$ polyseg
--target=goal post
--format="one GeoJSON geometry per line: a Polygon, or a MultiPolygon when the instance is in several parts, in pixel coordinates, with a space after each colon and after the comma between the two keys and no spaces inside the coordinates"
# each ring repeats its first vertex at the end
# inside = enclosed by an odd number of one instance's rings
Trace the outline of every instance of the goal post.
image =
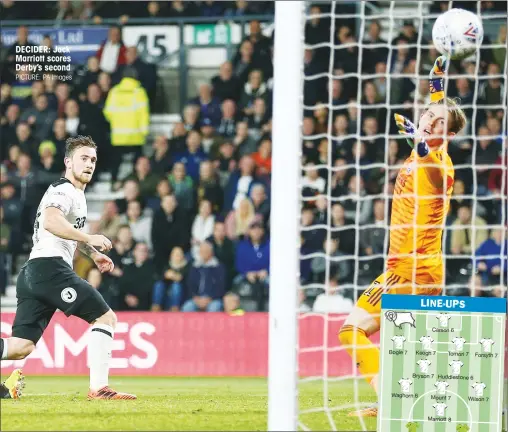
{"type": "Polygon", "coordinates": [[[272,170],[271,209],[270,289],[269,318],[268,431],[296,430],[297,418],[297,295],[299,267],[299,251],[300,155],[302,109],[303,25],[305,1],[278,1],[275,6],[273,121],[272,131],[273,143],[272,170]]]}

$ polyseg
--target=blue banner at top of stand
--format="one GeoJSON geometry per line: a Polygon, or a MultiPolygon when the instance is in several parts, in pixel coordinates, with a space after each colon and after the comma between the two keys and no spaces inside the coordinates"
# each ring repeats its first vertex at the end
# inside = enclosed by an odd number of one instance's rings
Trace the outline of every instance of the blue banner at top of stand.
{"type": "Polygon", "coordinates": [[[506,314],[507,310],[507,300],[502,298],[466,297],[440,296],[402,295],[383,294],[382,297],[381,309],[406,310],[422,310],[458,312],[472,312],[495,313],[501,313],[506,314]]]}

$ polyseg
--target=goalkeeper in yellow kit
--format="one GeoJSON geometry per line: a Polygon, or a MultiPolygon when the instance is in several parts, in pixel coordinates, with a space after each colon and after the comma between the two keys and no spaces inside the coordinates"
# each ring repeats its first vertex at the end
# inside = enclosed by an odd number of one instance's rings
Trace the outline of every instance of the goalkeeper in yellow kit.
{"type": "MultiPolygon", "coordinates": [[[[454,100],[445,97],[443,82],[448,60],[443,55],[436,60],[430,75],[431,102],[419,119],[417,127],[408,119],[398,114],[394,116],[401,135],[405,135],[413,150],[398,173],[394,190],[390,228],[390,245],[387,262],[387,271],[378,277],[361,296],[339,332],[339,339],[347,351],[355,360],[360,372],[378,393],[379,350],[368,338],[380,330],[381,294],[441,295],[443,283],[443,264],[441,248],[442,233],[454,182],[454,168],[447,151],[448,141],[464,128],[466,121],[464,113],[454,100]]],[[[378,411],[376,406],[350,413],[355,416],[376,417],[378,411]]]]}

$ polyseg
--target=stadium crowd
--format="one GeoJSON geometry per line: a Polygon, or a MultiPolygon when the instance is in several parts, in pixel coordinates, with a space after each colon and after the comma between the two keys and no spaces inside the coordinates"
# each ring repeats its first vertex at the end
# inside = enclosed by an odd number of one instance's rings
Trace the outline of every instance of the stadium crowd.
{"type": "MultiPolygon", "coordinates": [[[[263,35],[259,21],[252,20],[247,35],[230,61],[224,62],[210,82],[200,84],[195,96],[186,103],[170,137],[149,135],[150,108],[155,97],[156,67],[139,58],[136,48],[123,45],[120,26],[112,26],[98,53],[74,69],[72,81],[60,82],[50,78],[34,82],[16,80],[13,68],[14,47],[2,47],[0,104],[1,148],[1,288],[3,294],[11,273],[17,271],[11,256],[28,253],[37,205],[47,186],[61,176],[66,138],[77,135],[91,135],[98,145],[99,158],[95,181],[101,173],[110,173],[111,190],[123,190],[122,198],[106,203],[100,220],[89,223],[90,232],[100,232],[113,239],[114,273],[104,276],[81,256],[75,266],[116,310],[267,311],[269,284],[271,137],[271,112],[273,81],[273,38],[263,35]],[[122,178],[119,166],[132,159],[132,172],[122,178]]],[[[397,112],[414,119],[413,102],[428,103],[428,74],[438,53],[431,47],[418,55],[416,22],[404,21],[397,36],[389,44],[381,38],[383,23],[368,19],[361,49],[358,45],[356,22],[337,18],[334,48],[312,46],[330,40],[330,20],[317,15],[327,11],[327,5],[311,6],[305,29],[306,44],[302,157],[301,310],[347,312],[359,292],[355,287],[366,287],[382,271],[387,248],[390,201],[398,168],[410,150],[403,140],[386,138],[397,133],[392,115],[397,112]],[[333,79],[312,76],[332,71],[333,79]],[[320,286],[329,275],[327,294],[320,286]],[[357,105],[357,91],[361,93],[361,104],[357,105]],[[389,77],[398,74],[414,75],[410,77],[389,77]],[[362,77],[350,76],[360,70],[362,77]],[[380,48],[370,44],[388,44],[380,48]]],[[[449,80],[448,93],[461,99],[471,120],[467,131],[450,145],[450,154],[457,168],[454,194],[447,223],[444,250],[448,254],[446,284],[457,287],[446,293],[497,296],[506,296],[501,280],[507,281],[507,245],[503,245],[501,196],[507,192],[508,178],[501,167],[507,164],[506,121],[505,66],[506,48],[482,49],[478,83],[469,76],[449,80]]],[[[3,1],[0,13],[6,18],[92,19],[99,24],[103,18],[118,18],[121,26],[132,17],[234,16],[272,12],[270,2],[128,2],[121,2],[83,2],[78,11],[70,1],[59,2],[57,7],[21,8],[21,2],[3,1]]],[[[451,63],[450,74],[475,74],[475,61],[451,63]]],[[[19,26],[17,45],[28,45],[29,27],[19,26]]],[[[506,44],[506,26],[500,26],[496,43],[506,44]]],[[[50,37],[43,42],[51,47],[50,37]]]]}

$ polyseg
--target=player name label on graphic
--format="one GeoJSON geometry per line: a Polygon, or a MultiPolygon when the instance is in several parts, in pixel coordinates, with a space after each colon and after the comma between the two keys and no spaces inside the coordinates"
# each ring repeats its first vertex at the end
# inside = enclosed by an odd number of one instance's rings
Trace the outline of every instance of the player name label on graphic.
{"type": "Polygon", "coordinates": [[[460,432],[476,430],[481,424],[481,430],[487,432],[497,432],[501,430],[505,343],[506,303],[504,299],[490,298],[435,297],[396,295],[382,295],[381,349],[380,392],[377,432],[391,432],[395,430],[407,430],[419,432],[460,432]]]}

